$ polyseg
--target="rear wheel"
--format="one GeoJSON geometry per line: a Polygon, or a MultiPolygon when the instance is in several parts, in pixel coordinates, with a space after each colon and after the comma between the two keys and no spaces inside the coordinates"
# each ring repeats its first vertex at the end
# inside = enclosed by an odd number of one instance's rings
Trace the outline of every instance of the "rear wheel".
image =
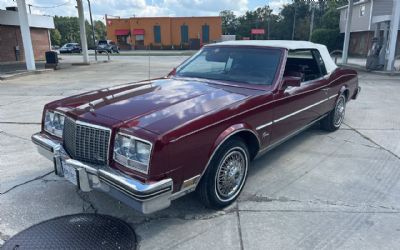
{"type": "Polygon", "coordinates": [[[327,116],[321,121],[321,128],[327,131],[334,131],[340,128],[340,127],[343,122],[345,115],[346,101],[346,97],[343,93],[341,94],[340,94],[336,102],[335,107],[333,110],[329,112],[327,116]]]}
{"type": "Polygon", "coordinates": [[[197,189],[200,198],[205,205],[210,208],[217,209],[225,207],[234,202],[239,195],[244,185],[246,180],[249,162],[249,153],[246,144],[238,138],[233,138],[223,144],[218,150],[211,161],[209,166],[201,180],[197,189]]]}

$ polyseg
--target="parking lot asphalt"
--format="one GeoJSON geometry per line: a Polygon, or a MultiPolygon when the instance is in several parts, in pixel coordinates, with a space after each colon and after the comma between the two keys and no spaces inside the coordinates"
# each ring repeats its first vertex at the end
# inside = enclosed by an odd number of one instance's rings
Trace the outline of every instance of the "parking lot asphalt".
{"type": "MultiPolygon", "coordinates": [[[[112,62],[87,66],[77,66],[38,75],[32,75],[0,82],[0,246],[13,235],[30,226],[54,217],[81,212],[107,214],[123,219],[131,225],[137,233],[140,249],[375,249],[399,249],[400,240],[400,77],[381,76],[365,73],[358,75],[362,91],[358,99],[348,103],[345,123],[340,130],[333,133],[322,132],[315,126],[278,147],[252,163],[246,185],[238,201],[226,209],[219,211],[206,209],[197,199],[194,193],[173,202],[171,207],[151,215],[144,216],[102,193],[94,191],[89,193],[78,192],[73,185],[54,175],[52,163],[40,156],[29,137],[39,130],[43,105],[48,102],[85,91],[148,78],[148,58],[139,56],[131,57],[117,57],[112,62]]],[[[153,56],[151,60],[150,77],[164,76],[186,56],[153,56]]]]}

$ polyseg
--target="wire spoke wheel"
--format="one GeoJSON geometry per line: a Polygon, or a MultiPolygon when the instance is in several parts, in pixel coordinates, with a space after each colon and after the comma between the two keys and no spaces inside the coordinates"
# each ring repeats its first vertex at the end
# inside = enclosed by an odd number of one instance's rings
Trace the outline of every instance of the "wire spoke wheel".
{"type": "Polygon", "coordinates": [[[345,112],[345,108],[346,104],[344,96],[340,96],[336,105],[334,113],[334,126],[339,127],[343,121],[344,120],[345,112]]]}
{"type": "Polygon", "coordinates": [[[239,148],[234,148],[226,154],[220,162],[217,172],[216,179],[216,188],[217,194],[221,200],[229,200],[235,197],[240,190],[245,178],[247,167],[247,158],[244,152],[239,148]]]}

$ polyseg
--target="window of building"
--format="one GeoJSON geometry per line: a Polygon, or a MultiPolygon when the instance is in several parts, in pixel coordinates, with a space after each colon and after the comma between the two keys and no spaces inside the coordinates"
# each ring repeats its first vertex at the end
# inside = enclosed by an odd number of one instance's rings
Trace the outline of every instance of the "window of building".
{"type": "Polygon", "coordinates": [[[186,25],[182,25],[181,28],[181,41],[182,45],[184,43],[188,43],[189,41],[189,37],[188,26],[186,25]]]}
{"type": "Polygon", "coordinates": [[[117,35],[117,40],[118,44],[124,45],[128,44],[128,36],[126,35],[117,35]]]}
{"type": "Polygon", "coordinates": [[[207,25],[203,25],[202,28],[202,42],[205,43],[209,43],[209,25],[205,24],[207,25]]]}
{"type": "Polygon", "coordinates": [[[144,35],[135,35],[135,44],[138,45],[144,45],[144,35]]]}
{"type": "Polygon", "coordinates": [[[161,30],[160,26],[154,26],[154,42],[157,43],[161,43],[161,30]]]}
{"type": "Polygon", "coordinates": [[[365,5],[361,5],[360,8],[359,16],[361,17],[365,15],[365,5]]]}

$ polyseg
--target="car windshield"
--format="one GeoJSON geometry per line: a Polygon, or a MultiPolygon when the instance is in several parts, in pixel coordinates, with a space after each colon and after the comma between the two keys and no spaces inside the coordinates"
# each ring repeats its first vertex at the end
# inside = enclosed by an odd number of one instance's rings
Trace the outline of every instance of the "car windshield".
{"type": "Polygon", "coordinates": [[[281,51],[277,49],[238,47],[209,47],[202,50],[177,69],[176,76],[187,77],[206,78],[204,79],[231,81],[250,84],[263,85],[271,85],[275,77],[281,56],[281,51]]]}
{"type": "Polygon", "coordinates": [[[107,44],[107,41],[103,40],[101,40],[97,43],[100,45],[105,44],[107,44]]]}
{"type": "Polygon", "coordinates": [[[62,47],[73,47],[73,44],[66,44],[62,47]]]}

